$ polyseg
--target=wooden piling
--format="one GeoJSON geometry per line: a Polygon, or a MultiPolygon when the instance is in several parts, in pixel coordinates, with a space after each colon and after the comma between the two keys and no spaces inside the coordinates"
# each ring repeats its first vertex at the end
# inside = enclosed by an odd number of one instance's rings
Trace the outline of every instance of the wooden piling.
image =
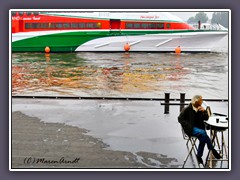
{"type": "Polygon", "coordinates": [[[164,114],[169,114],[169,105],[170,97],[170,93],[165,93],[165,101],[164,110],[164,114]]]}
{"type": "Polygon", "coordinates": [[[180,93],[180,113],[184,107],[185,101],[185,93],[180,93]]]}

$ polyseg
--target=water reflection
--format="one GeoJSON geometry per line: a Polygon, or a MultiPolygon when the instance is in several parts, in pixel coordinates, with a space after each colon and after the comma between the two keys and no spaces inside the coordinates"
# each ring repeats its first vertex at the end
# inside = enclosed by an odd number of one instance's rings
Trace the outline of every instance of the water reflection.
{"type": "Polygon", "coordinates": [[[14,53],[12,56],[12,91],[13,95],[26,94],[41,94],[41,95],[54,93],[64,95],[81,95],[81,94],[93,96],[119,96],[138,95],[145,93],[149,96],[171,91],[180,92],[178,91],[186,92],[194,84],[196,76],[204,84],[202,88],[207,84],[210,85],[208,79],[218,82],[223,78],[227,81],[228,65],[227,54],[183,54],[179,55],[167,53],[77,53],[52,54],[34,53],[14,53]]]}
{"type": "Polygon", "coordinates": [[[50,53],[45,53],[46,63],[47,64],[46,67],[46,73],[49,79],[53,78],[52,77],[53,68],[50,64],[51,56],[50,58],[50,53]]]}

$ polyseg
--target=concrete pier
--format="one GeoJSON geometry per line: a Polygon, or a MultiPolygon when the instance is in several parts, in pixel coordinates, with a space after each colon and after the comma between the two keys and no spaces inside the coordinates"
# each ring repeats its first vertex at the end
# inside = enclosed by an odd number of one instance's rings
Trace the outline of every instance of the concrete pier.
{"type": "MultiPolygon", "coordinates": [[[[179,123],[177,121],[179,110],[179,106],[170,106],[170,114],[164,114],[164,107],[157,101],[137,101],[77,100],[13,99],[12,104],[11,133],[12,137],[11,146],[12,150],[11,165],[12,169],[31,168],[76,168],[80,169],[87,168],[130,168],[179,169],[182,165],[187,153],[186,142],[183,140],[179,123]]],[[[193,168],[197,167],[195,160],[186,163],[186,168],[193,168]]],[[[220,164],[216,162],[214,168],[227,168],[227,164],[220,164]]],[[[227,105],[224,101],[219,107],[226,109],[227,105]]]]}

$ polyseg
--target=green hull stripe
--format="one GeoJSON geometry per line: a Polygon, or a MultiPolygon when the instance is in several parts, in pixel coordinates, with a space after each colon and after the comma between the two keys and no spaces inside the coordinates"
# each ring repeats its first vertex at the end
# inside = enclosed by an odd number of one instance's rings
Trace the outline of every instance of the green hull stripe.
{"type": "Polygon", "coordinates": [[[51,52],[74,52],[77,47],[82,44],[93,39],[94,39],[107,36],[106,32],[71,32],[69,33],[63,33],[48,35],[39,36],[22,40],[14,42],[12,42],[12,51],[15,52],[27,52],[25,51],[32,52],[44,52],[46,46],[50,46],[51,52]]]}

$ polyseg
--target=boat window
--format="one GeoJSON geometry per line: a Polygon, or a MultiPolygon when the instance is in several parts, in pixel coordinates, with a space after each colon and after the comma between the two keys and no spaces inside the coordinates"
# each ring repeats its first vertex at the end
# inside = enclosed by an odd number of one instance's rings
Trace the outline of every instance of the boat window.
{"type": "Polygon", "coordinates": [[[85,23],[79,23],[78,26],[79,24],[79,28],[85,28],[85,23]]]}
{"type": "Polygon", "coordinates": [[[19,12],[19,16],[23,16],[24,14],[24,12],[19,12]]]}
{"type": "Polygon", "coordinates": [[[55,28],[55,23],[50,23],[49,26],[50,24],[50,28],[53,28],[51,29],[55,28]]]}
{"type": "Polygon", "coordinates": [[[78,28],[78,23],[71,23],[71,28],[78,28]]]}
{"type": "Polygon", "coordinates": [[[30,28],[36,29],[41,27],[41,24],[39,23],[32,23],[32,27],[30,28]]]}
{"type": "Polygon", "coordinates": [[[169,30],[171,28],[171,24],[169,23],[167,23],[166,26],[169,30]]]}
{"type": "Polygon", "coordinates": [[[149,23],[149,28],[151,29],[155,29],[155,24],[151,23],[150,25],[149,23]]]}
{"type": "Polygon", "coordinates": [[[164,29],[164,23],[147,22],[141,23],[143,22],[135,22],[133,23],[127,22],[125,26],[127,30],[128,29],[164,29]]]}
{"type": "Polygon", "coordinates": [[[39,15],[39,12],[34,12],[35,17],[36,16],[39,15]]]}
{"type": "Polygon", "coordinates": [[[133,24],[131,23],[126,23],[126,29],[132,29],[133,28],[133,24]]]}
{"type": "Polygon", "coordinates": [[[27,16],[29,16],[33,13],[30,12],[26,12],[27,16]]]}
{"type": "Polygon", "coordinates": [[[146,23],[142,23],[144,24],[141,24],[143,29],[147,29],[148,28],[148,24],[146,23]]]}
{"type": "Polygon", "coordinates": [[[157,24],[159,29],[164,29],[164,23],[160,23],[158,24],[157,24]]]}
{"type": "Polygon", "coordinates": [[[134,26],[135,29],[139,29],[140,28],[140,24],[139,23],[135,23],[134,26]]]}
{"type": "Polygon", "coordinates": [[[16,16],[17,13],[16,12],[12,12],[12,16],[16,16]]]}
{"type": "Polygon", "coordinates": [[[94,29],[101,28],[101,23],[25,23],[25,29],[38,29],[36,28],[43,29],[71,29],[69,28],[74,29],[87,29],[85,28],[94,29]]]}
{"type": "Polygon", "coordinates": [[[25,23],[25,29],[30,29],[31,27],[31,23],[25,23]]]}
{"type": "Polygon", "coordinates": [[[41,23],[41,28],[44,28],[45,29],[49,27],[48,24],[49,23],[41,23]]]}
{"type": "Polygon", "coordinates": [[[88,23],[86,24],[87,28],[93,28],[93,23],[88,23]]]}
{"type": "Polygon", "coordinates": [[[56,28],[62,28],[63,26],[63,24],[61,23],[56,23],[55,26],[56,24],[56,28]]]}
{"type": "Polygon", "coordinates": [[[70,28],[70,24],[68,23],[64,23],[63,26],[63,28],[70,28]]]}

